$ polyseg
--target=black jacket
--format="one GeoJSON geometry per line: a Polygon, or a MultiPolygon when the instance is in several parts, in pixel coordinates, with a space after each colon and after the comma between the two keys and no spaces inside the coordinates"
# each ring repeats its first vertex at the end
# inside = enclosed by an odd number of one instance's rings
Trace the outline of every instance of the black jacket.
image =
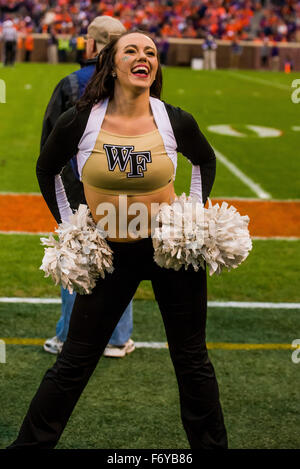
{"type": "MultiPolygon", "coordinates": [[[[74,106],[82,94],[87,83],[94,72],[97,58],[86,60],[81,69],[72,73],[60,80],[54,90],[46,109],[43,121],[42,132],[40,145],[41,152],[59,117],[66,111],[74,106]]],[[[65,190],[67,194],[70,205],[73,210],[78,208],[80,203],[86,203],[82,184],[76,175],[76,171],[71,162],[68,162],[62,171],[61,175],[65,190]]]]}

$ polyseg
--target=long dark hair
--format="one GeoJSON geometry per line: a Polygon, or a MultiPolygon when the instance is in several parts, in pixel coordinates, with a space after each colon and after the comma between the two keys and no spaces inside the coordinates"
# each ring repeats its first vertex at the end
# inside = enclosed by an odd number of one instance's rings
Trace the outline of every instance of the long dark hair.
{"type": "MultiPolygon", "coordinates": [[[[115,79],[111,76],[115,65],[114,61],[116,52],[116,45],[120,38],[131,33],[139,33],[151,37],[143,31],[137,30],[131,30],[133,31],[128,31],[119,36],[112,39],[99,53],[95,71],[85,90],[85,91],[81,98],[77,101],[76,106],[79,111],[84,109],[106,98],[112,99],[114,94],[114,85],[115,79]]],[[[150,96],[160,98],[162,87],[162,72],[158,54],[158,70],[155,79],[150,88],[150,96]]]]}

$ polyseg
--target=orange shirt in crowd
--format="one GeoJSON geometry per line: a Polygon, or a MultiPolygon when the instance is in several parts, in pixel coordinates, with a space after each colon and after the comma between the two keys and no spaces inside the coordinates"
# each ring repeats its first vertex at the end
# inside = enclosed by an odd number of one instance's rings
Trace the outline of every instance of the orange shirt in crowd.
{"type": "Polygon", "coordinates": [[[33,36],[29,34],[25,38],[24,44],[25,48],[25,50],[30,51],[32,51],[34,48],[34,41],[33,36]]]}
{"type": "Polygon", "coordinates": [[[19,50],[23,49],[23,45],[24,45],[23,41],[23,37],[22,36],[18,36],[17,43],[17,47],[19,50]]]}

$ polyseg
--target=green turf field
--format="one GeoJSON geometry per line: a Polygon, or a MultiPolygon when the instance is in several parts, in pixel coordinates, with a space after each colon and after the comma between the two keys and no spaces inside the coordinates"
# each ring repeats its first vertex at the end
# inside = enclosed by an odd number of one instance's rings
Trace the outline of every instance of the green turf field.
{"type": "MultiPolygon", "coordinates": [[[[300,73],[287,74],[244,70],[192,71],[185,68],[164,68],[164,86],[163,99],[192,113],[212,146],[274,199],[299,199],[300,134],[292,126],[299,126],[299,105],[291,102],[292,82],[300,73]],[[213,125],[229,125],[245,136],[241,138],[211,132],[208,127],[213,125]],[[282,136],[263,138],[246,125],[266,127],[281,130],[282,136]]],[[[130,356],[120,362],[102,358],[77,407],[59,444],[59,448],[189,448],[180,422],[176,382],[167,350],[138,349],[130,356]]],[[[235,350],[211,349],[210,353],[219,381],[222,402],[228,430],[230,448],[299,448],[300,440],[296,429],[300,410],[297,395],[300,365],[291,361],[292,350],[235,350]]],[[[6,104],[0,104],[0,192],[38,192],[35,175],[35,163],[38,155],[42,117],[51,93],[59,79],[76,69],[76,65],[17,64],[15,68],[0,68],[0,78],[6,82],[6,104]]],[[[209,278],[208,291],[210,301],[300,302],[299,285],[299,241],[271,240],[254,240],[250,258],[235,271],[209,278]]],[[[210,307],[208,313],[207,340],[211,342],[263,344],[267,343],[288,344],[300,337],[299,322],[299,309],[238,309],[210,307]]],[[[29,402],[44,372],[55,359],[44,352],[41,346],[6,345],[6,363],[0,363],[0,449],[6,446],[15,436],[29,402]]],[[[0,234],[0,297],[59,297],[59,290],[38,270],[43,253],[38,236],[0,234]]],[[[0,338],[44,338],[53,336],[60,311],[59,305],[37,305],[0,303],[0,338]]],[[[149,281],[143,281],[138,290],[134,302],[134,341],[165,341],[162,323],[149,281]]],[[[235,175],[219,160],[217,166],[217,176],[212,194],[216,197],[258,197],[254,190],[235,175]]],[[[178,165],[177,194],[188,190],[191,166],[180,156],[178,165]]]]}
{"type": "MultiPolygon", "coordinates": [[[[292,81],[298,77],[297,73],[290,74],[246,71],[194,71],[184,68],[165,68],[163,99],[192,113],[212,146],[222,153],[274,198],[300,198],[300,189],[296,179],[299,173],[300,162],[295,153],[299,146],[300,134],[291,128],[299,124],[299,107],[291,101],[292,81]],[[209,125],[230,124],[248,135],[244,139],[220,135],[207,131],[209,125]],[[245,127],[245,125],[254,125],[275,128],[283,132],[282,137],[262,138],[245,127]]],[[[18,64],[14,69],[0,68],[0,78],[6,82],[6,104],[0,105],[0,163],[1,167],[0,178],[1,191],[38,192],[34,169],[39,150],[39,144],[42,118],[49,98],[58,80],[76,68],[74,65],[18,64]]],[[[255,197],[255,193],[229,172],[223,165],[219,163],[216,181],[211,196],[255,197]]],[[[188,189],[190,166],[182,157],[178,169],[182,175],[176,185],[176,191],[181,192],[188,189]]]]}

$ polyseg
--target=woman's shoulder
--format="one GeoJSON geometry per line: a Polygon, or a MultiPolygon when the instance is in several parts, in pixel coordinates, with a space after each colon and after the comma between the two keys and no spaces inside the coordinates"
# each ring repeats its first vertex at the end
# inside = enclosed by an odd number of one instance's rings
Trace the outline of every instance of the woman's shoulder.
{"type": "Polygon", "coordinates": [[[194,120],[194,119],[191,113],[185,110],[180,107],[170,103],[166,102],[162,99],[161,101],[165,107],[168,114],[170,118],[170,116],[174,119],[182,121],[182,120],[187,121],[194,120]]]}
{"type": "Polygon", "coordinates": [[[170,120],[171,124],[173,128],[179,128],[184,131],[192,127],[197,126],[196,120],[195,119],[191,113],[183,109],[182,108],[166,102],[162,101],[163,105],[164,105],[170,120]]]}
{"type": "Polygon", "coordinates": [[[90,114],[92,106],[86,108],[82,110],[78,110],[78,109],[75,104],[67,110],[63,113],[62,113],[57,121],[56,126],[57,127],[61,129],[64,129],[76,127],[80,127],[85,126],[90,114]]]}

